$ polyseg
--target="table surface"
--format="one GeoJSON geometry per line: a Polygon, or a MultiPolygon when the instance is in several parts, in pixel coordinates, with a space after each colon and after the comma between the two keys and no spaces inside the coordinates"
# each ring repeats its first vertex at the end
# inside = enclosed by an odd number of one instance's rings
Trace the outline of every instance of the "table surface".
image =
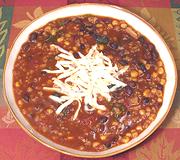
{"type": "MultiPolygon", "coordinates": [[[[59,153],[48,148],[37,142],[26,134],[17,124],[7,107],[3,98],[2,91],[2,75],[5,59],[7,56],[8,51],[12,44],[15,38],[22,28],[38,17],[49,11],[68,4],[89,2],[104,3],[112,4],[126,8],[142,17],[154,26],[160,33],[170,48],[174,56],[178,70],[178,75],[180,78],[180,0],[49,0],[0,0],[0,160],[80,160],[84,158],[76,158],[59,153]]],[[[180,160],[180,145],[179,141],[180,135],[180,83],[178,83],[178,87],[173,105],[167,117],[161,126],[149,138],[139,145],[123,153],[104,159],[109,160],[180,160]]]]}

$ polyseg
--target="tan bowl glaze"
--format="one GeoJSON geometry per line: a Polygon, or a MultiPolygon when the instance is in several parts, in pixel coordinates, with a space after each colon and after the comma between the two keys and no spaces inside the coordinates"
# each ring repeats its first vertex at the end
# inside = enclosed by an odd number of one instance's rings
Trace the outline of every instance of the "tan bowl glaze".
{"type": "Polygon", "coordinates": [[[10,51],[9,57],[7,59],[5,66],[3,81],[4,87],[4,94],[10,109],[14,116],[17,121],[24,130],[36,140],[49,147],[57,151],[70,155],[80,157],[87,157],[92,158],[105,157],[117,154],[125,151],[137,145],[143,141],[153,133],[160,125],[163,121],[167,115],[169,111],[173,101],[177,85],[177,73],[175,63],[171,52],[166,44],[158,32],[149,24],[141,18],[133,13],[125,9],[116,6],[101,4],[76,4],[74,5],[70,5],[63,7],[57,9],[50,12],[35,20],[20,32],[13,45],[10,51]],[[35,30],[41,27],[47,23],[58,18],[73,16],[83,15],[85,14],[92,14],[100,16],[105,16],[114,18],[124,20],[138,31],[149,39],[156,47],[165,66],[165,70],[167,75],[167,82],[165,86],[164,97],[163,103],[158,113],[156,118],[149,126],[149,127],[138,136],[126,144],[114,147],[105,151],[97,152],[91,152],[81,151],[66,147],[55,143],[43,136],[33,129],[20,111],[15,101],[13,90],[13,69],[16,58],[18,54],[23,43],[28,39],[28,35],[35,30]]]}

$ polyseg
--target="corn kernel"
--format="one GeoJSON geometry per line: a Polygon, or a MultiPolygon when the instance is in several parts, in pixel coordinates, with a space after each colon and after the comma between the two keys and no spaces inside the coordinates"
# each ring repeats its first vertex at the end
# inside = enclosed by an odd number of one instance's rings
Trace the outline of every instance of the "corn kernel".
{"type": "Polygon", "coordinates": [[[163,64],[162,61],[158,61],[157,64],[160,68],[163,64]]]}
{"type": "Polygon", "coordinates": [[[119,123],[115,121],[113,121],[112,124],[112,126],[117,126],[119,123]]]}
{"type": "Polygon", "coordinates": [[[56,30],[54,28],[51,32],[51,35],[56,35],[56,30]]]}
{"type": "Polygon", "coordinates": [[[75,138],[71,136],[70,136],[66,138],[69,140],[71,140],[75,138]]]}
{"type": "Polygon", "coordinates": [[[163,74],[164,72],[164,70],[161,66],[158,70],[159,75],[160,74],[163,74]]]}
{"type": "Polygon", "coordinates": [[[98,142],[93,142],[93,145],[92,143],[93,148],[97,147],[100,143],[98,142]]]}
{"type": "Polygon", "coordinates": [[[50,28],[52,27],[49,26],[45,27],[44,31],[45,30],[47,32],[48,32],[52,29],[50,28]]]}
{"type": "Polygon", "coordinates": [[[62,37],[61,37],[57,39],[57,42],[62,42],[64,38],[62,37]]]}
{"type": "Polygon", "coordinates": [[[131,137],[132,136],[131,133],[126,133],[126,135],[127,137],[131,137]]]}
{"type": "Polygon", "coordinates": [[[98,48],[101,52],[104,48],[104,45],[103,44],[99,44],[101,45],[98,45],[98,48]]]}
{"type": "Polygon", "coordinates": [[[112,25],[118,25],[120,23],[116,20],[113,20],[112,23],[112,25]]]}
{"type": "Polygon", "coordinates": [[[122,23],[121,26],[121,28],[125,29],[126,27],[127,29],[127,24],[126,23],[122,23]]]}
{"type": "Polygon", "coordinates": [[[147,118],[151,121],[153,121],[155,119],[156,115],[154,114],[152,114],[147,118]]]}
{"type": "Polygon", "coordinates": [[[143,109],[139,110],[139,114],[143,116],[144,114],[145,116],[145,111],[146,110],[143,109]]]}
{"type": "Polygon", "coordinates": [[[80,150],[84,150],[84,146],[80,146],[79,149],[80,150]]]}
{"type": "Polygon", "coordinates": [[[145,92],[144,90],[143,94],[145,97],[149,97],[150,95],[150,89],[145,89],[145,92]]]}
{"type": "Polygon", "coordinates": [[[121,141],[123,142],[121,143],[127,143],[131,140],[130,139],[129,137],[123,137],[121,141]]]}
{"type": "Polygon", "coordinates": [[[66,41],[63,43],[68,46],[69,44],[70,46],[70,42],[66,41]]]}
{"type": "Polygon", "coordinates": [[[157,90],[158,89],[155,88],[151,89],[151,93],[155,94],[157,90]]]}
{"type": "Polygon", "coordinates": [[[151,66],[149,65],[151,64],[146,64],[145,66],[147,70],[149,70],[151,66]]]}
{"type": "Polygon", "coordinates": [[[165,79],[161,79],[160,82],[161,85],[163,85],[167,82],[166,81],[165,79]]]}
{"type": "Polygon", "coordinates": [[[132,78],[136,78],[137,77],[139,73],[135,70],[132,70],[131,73],[130,73],[132,78]]]}
{"type": "Polygon", "coordinates": [[[156,94],[158,97],[162,97],[163,93],[162,95],[162,91],[158,90],[157,90],[156,94]]]}
{"type": "Polygon", "coordinates": [[[75,51],[79,50],[78,49],[78,48],[74,46],[73,49],[75,51]]]}
{"type": "Polygon", "coordinates": [[[18,100],[18,105],[21,105],[19,106],[23,105],[23,104],[22,100],[18,100]]]}
{"type": "Polygon", "coordinates": [[[136,130],[138,131],[142,131],[142,129],[143,131],[142,126],[136,126],[136,130]]]}
{"type": "Polygon", "coordinates": [[[107,137],[106,135],[102,135],[101,134],[100,139],[104,141],[105,139],[106,141],[107,137]]]}
{"type": "Polygon", "coordinates": [[[155,72],[153,72],[152,75],[153,78],[156,78],[157,77],[157,73],[155,72]]]}
{"type": "Polygon", "coordinates": [[[95,27],[99,28],[103,26],[103,25],[99,23],[95,25],[97,26],[95,27]]]}
{"type": "Polygon", "coordinates": [[[66,38],[70,38],[72,36],[68,33],[66,34],[65,35],[66,38]]]}
{"type": "Polygon", "coordinates": [[[49,115],[53,113],[53,110],[50,108],[49,107],[46,111],[48,115],[49,113],[49,115]]]}
{"type": "Polygon", "coordinates": [[[20,83],[18,82],[16,82],[15,85],[16,87],[20,87],[20,83]]]}
{"type": "Polygon", "coordinates": [[[108,28],[111,28],[109,29],[113,28],[112,24],[108,24],[108,28]]]}
{"type": "Polygon", "coordinates": [[[158,98],[157,101],[160,103],[163,101],[162,98],[158,98]]]}
{"type": "Polygon", "coordinates": [[[138,133],[137,132],[133,132],[132,135],[133,139],[134,138],[138,136],[138,133]]]}

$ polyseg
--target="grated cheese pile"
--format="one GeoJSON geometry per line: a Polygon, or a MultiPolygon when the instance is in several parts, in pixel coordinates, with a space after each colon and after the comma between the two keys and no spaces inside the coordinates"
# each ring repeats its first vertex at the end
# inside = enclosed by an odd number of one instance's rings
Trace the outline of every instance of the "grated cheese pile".
{"type": "Polygon", "coordinates": [[[74,101],[78,101],[78,107],[74,115],[73,119],[74,121],[77,117],[81,107],[81,103],[84,99],[84,111],[92,111],[96,109],[101,110],[106,110],[106,107],[97,103],[97,99],[98,95],[105,97],[109,102],[111,99],[110,92],[115,91],[115,90],[126,86],[126,84],[120,81],[117,77],[127,71],[128,67],[127,66],[120,70],[118,69],[117,65],[113,65],[110,59],[101,52],[97,51],[97,45],[92,46],[87,55],[83,55],[82,53],[78,52],[80,58],[75,58],[72,53],[69,52],[58,46],[52,44],[51,47],[54,47],[59,50],[60,54],[57,56],[61,58],[61,60],[57,60],[56,66],[58,70],[50,70],[44,69],[44,71],[50,74],[58,74],[58,76],[52,79],[54,84],[52,88],[50,87],[44,87],[43,89],[51,91],[55,91],[62,94],[62,96],[58,97],[50,94],[49,98],[56,102],[60,103],[60,105],[56,111],[56,115],[57,114],[61,113],[63,109],[69,105],[74,101]]]}

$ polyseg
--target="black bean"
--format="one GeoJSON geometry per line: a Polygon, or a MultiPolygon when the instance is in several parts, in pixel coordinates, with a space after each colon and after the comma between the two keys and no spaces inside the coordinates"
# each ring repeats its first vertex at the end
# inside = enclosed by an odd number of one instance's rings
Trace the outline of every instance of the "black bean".
{"type": "Polygon", "coordinates": [[[112,49],[117,49],[118,48],[118,44],[115,42],[110,42],[109,45],[112,49]]]}
{"type": "Polygon", "coordinates": [[[130,116],[131,114],[131,112],[129,111],[127,111],[127,116],[130,116]]]}
{"type": "Polygon", "coordinates": [[[150,51],[151,51],[155,50],[155,46],[151,43],[149,43],[148,47],[150,51]]]}
{"type": "Polygon", "coordinates": [[[143,104],[147,105],[150,101],[150,99],[146,97],[144,97],[143,100],[143,104]]]}
{"type": "Polygon", "coordinates": [[[117,137],[119,136],[114,136],[113,138],[112,136],[111,143],[113,144],[117,142],[119,138],[117,137]]]}
{"type": "Polygon", "coordinates": [[[122,37],[123,43],[122,42],[120,43],[125,44],[130,43],[133,39],[130,35],[126,34],[123,34],[122,37]]]}
{"type": "Polygon", "coordinates": [[[85,26],[81,24],[80,27],[80,32],[84,32],[85,30],[85,26]]]}
{"type": "Polygon", "coordinates": [[[32,55],[29,55],[26,57],[27,61],[31,61],[33,59],[32,55]]]}
{"type": "Polygon", "coordinates": [[[84,44],[80,44],[80,48],[81,50],[85,49],[85,45],[84,44]]]}
{"type": "Polygon", "coordinates": [[[145,73],[147,70],[144,64],[143,63],[139,63],[139,66],[141,70],[145,73]]]}
{"type": "Polygon", "coordinates": [[[88,22],[84,23],[85,27],[90,28],[94,27],[93,26],[93,24],[88,22]]]}
{"type": "Polygon", "coordinates": [[[104,23],[108,24],[112,22],[111,19],[103,19],[104,23]]]}
{"type": "Polygon", "coordinates": [[[95,38],[96,38],[96,42],[102,44],[107,44],[109,42],[109,38],[107,36],[101,35],[103,36],[99,35],[96,35],[95,38]]]}
{"type": "Polygon", "coordinates": [[[129,96],[131,96],[133,94],[133,90],[130,86],[126,86],[125,89],[126,94],[129,96]]]}
{"type": "Polygon", "coordinates": [[[78,53],[74,53],[73,56],[78,59],[79,58],[80,58],[79,54],[78,53]]]}
{"type": "Polygon", "coordinates": [[[28,85],[32,88],[35,89],[35,85],[36,86],[34,82],[32,82],[28,85]]]}
{"type": "Polygon", "coordinates": [[[136,86],[136,82],[132,81],[130,81],[128,85],[133,88],[137,87],[136,86]]]}
{"type": "Polygon", "coordinates": [[[91,35],[95,34],[94,33],[94,29],[92,28],[88,28],[88,26],[85,30],[85,32],[91,35]]]}
{"type": "Polygon", "coordinates": [[[27,92],[23,94],[22,97],[24,101],[24,102],[28,103],[30,100],[29,92],[28,94],[27,92]]]}
{"type": "Polygon", "coordinates": [[[108,117],[104,116],[100,117],[100,121],[99,119],[100,123],[106,123],[108,121],[108,117]]]}
{"type": "Polygon", "coordinates": [[[143,43],[143,47],[146,49],[148,49],[148,44],[147,43],[143,43]]]}
{"type": "Polygon", "coordinates": [[[82,23],[82,20],[78,18],[77,18],[73,21],[78,24],[82,23]]]}
{"type": "Polygon", "coordinates": [[[118,129],[120,130],[118,132],[120,133],[118,134],[122,136],[129,128],[127,127],[129,126],[124,125],[126,126],[123,128],[122,127],[118,129]]]}
{"type": "Polygon", "coordinates": [[[46,76],[47,74],[47,72],[43,71],[42,71],[39,73],[43,76],[46,76]]]}
{"type": "Polygon", "coordinates": [[[101,125],[100,124],[99,129],[100,132],[104,132],[105,130],[105,125],[101,125]]]}
{"type": "Polygon", "coordinates": [[[157,84],[157,89],[159,90],[163,90],[163,85],[159,84],[157,84]]]}
{"type": "Polygon", "coordinates": [[[149,80],[151,79],[151,74],[149,73],[146,74],[146,79],[149,80]]]}
{"type": "Polygon", "coordinates": [[[145,40],[143,36],[140,36],[138,39],[142,45],[145,41],[145,40]]]}
{"type": "Polygon", "coordinates": [[[148,51],[146,51],[144,55],[144,57],[147,61],[148,59],[148,63],[152,58],[152,54],[148,51]]]}
{"type": "Polygon", "coordinates": [[[122,57],[125,55],[125,50],[120,50],[118,53],[119,56],[122,57]]]}
{"type": "Polygon", "coordinates": [[[120,60],[120,62],[119,63],[124,66],[127,65],[128,65],[128,61],[126,60],[122,60],[124,59],[120,60]]]}
{"type": "Polygon", "coordinates": [[[36,32],[34,32],[30,34],[29,39],[30,42],[36,42],[38,37],[38,33],[36,32]]]}
{"type": "Polygon", "coordinates": [[[81,23],[80,27],[80,31],[83,32],[85,32],[91,35],[93,35],[95,30],[95,26],[93,24],[89,23],[81,23]]]}
{"type": "MultiPolygon", "coordinates": [[[[154,65],[155,65],[156,61],[156,60],[152,58],[147,61],[151,64],[154,65]]],[[[152,56],[151,55],[151,57],[152,57],[152,56]]]]}
{"type": "Polygon", "coordinates": [[[106,142],[108,143],[105,143],[106,148],[111,148],[112,144],[111,142],[106,142]]]}
{"type": "Polygon", "coordinates": [[[118,140],[119,139],[118,136],[116,136],[112,137],[106,144],[105,142],[105,145],[107,148],[113,147],[111,146],[116,143],[118,140]]]}
{"type": "Polygon", "coordinates": [[[53,93],[52,94],[52,95],[57,97],[61,97],[61,95],[59,93],[55,92],[53,93]]]}
{"type": "Polygon", "coordinates": [[[56,117],[57,121],[61,121],[63,116],[61,114],[57,115],[55,113],[55,119],[56,117]]]}
{"type": "Polygon", "coordinates": [[[30,45],[27,41],[26,43],[24,43],[22,47],[23,51],[28,52],[30,49],[30,45]]]}
{"type": "Polygon", "coordinates": [[[157,60],[158,56],[159,56],[156,50],[154,50],[151,52],[153,60],[157,60]]]}

